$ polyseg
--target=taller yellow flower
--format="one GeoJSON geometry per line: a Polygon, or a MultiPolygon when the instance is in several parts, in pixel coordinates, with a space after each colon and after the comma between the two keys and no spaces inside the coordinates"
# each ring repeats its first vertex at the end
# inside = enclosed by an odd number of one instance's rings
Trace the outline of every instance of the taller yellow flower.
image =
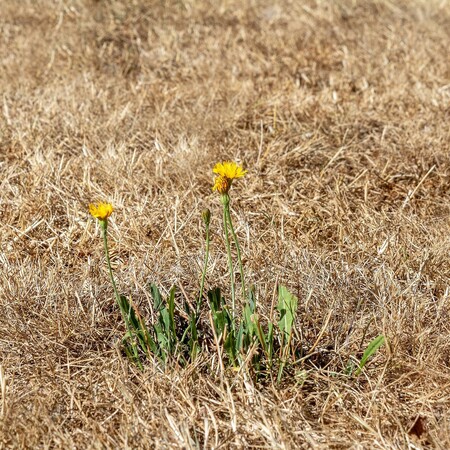
{"type": "Polygon", "coordinates": [[[108,203],[98,202],[100,203],[91,203],[89,206],[89,211],[91,215],[95,218],[99,219],[101,221],[105,221],[110,217],[114,210],[112,204],[108,203]]]}
{"type": "Polygon", "coordinates": [[[243,270],[240,248],[237,236],[234,230],[230,212],[230,198],[228,193],[234,179],[242,178],[248,172],[235,162],[229,161],[224,161],[216,164],[213,169],[213,173],[217,174],[212,188],[221,194],[221,200],[223,207],[223,222],[228,261],[231,286],[232,308],[232,330],[236,332],[236,325],[235,320],[236,316],[236,312],[234,272],[230,244],[229,231],[230,231],[236,246],[237,255],[239,263],[242,287],[242,293],[245,300],[246,296],[245,285],[243,270]]]}
{"type": "Polygon", "coordinates": [[[216,164],[213,169],[213,173],[217,174],[218,176],[215,180],[214,185],[212,189],[218,191],[221,195],[227,194],[231,186],[233,180],[239,178],[243,177],[248,172],[236,163],[231,161],[224,161],[216,164]]]}
{"type": "Polygon", "coordinates": [[[234,162],[230,161],[224,161],[216,164],[213,169],[213,172],[230,180],[243,177],[247,172],[246,170],[243,170],[243,168],[234,162]]]}

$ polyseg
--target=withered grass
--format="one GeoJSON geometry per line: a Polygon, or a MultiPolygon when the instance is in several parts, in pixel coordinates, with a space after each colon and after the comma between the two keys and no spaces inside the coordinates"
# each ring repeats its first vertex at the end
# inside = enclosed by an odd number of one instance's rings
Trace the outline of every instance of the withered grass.
{"type": "Polygon", "coordinates": [[[0,447],[5,448],[101,449],[106,448],[450,448],[450,113],[450,3],[445,0],[235,1],[95,1],[3,0],[1,5],[0,62],[0,261],[0,447]],[[221,228],[221,204],[211,190],[213,163],[233,158],[248,167],[249,175],[232,186],[233,218],[242,246],[247,282],[256,286],[262,313],[270,316],[275,283],[283,283],[299,297],[298,327],[308,359],[279,386],[255,383],[244,373],[223,375],[216,354],[205,352],[195,365],[163,371],[149,364],[143,373],[128,364],[115,345],[124,331],[108,280],[98,228],[88,214],[86,205],[93,200],[111,200],[116,208],[108,229],[118,284],[148,318],[152,313],[147,284],[155,281],[166,292],[174,282],[191,302],[198,291],[204,247],[201,209],[212,208],[212,242],[207,287],[227,287],[227,268],[221,228]],[[389,340],[357,380],[341,376],[350,357],[360,357],[366,344],[381,332],[389,340]]]}

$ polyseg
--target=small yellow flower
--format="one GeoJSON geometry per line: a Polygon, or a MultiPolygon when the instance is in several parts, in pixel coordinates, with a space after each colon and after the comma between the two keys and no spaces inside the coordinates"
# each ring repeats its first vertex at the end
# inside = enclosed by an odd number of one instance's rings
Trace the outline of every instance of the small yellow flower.
{"type": "Polygon", "coordinates": [[[243,168],[234,162],[230,161],[224,161],[216,164],[213,169],[213,172],[217,174],[230,180],[243,177],[247,172],[246,170],[243,170],[243,168]]]}
{"type": "Polygon", "coordinates": [[[89,205],[89,211],[92,216],[102,221],[104,221],[108,219],[111,215],[114,209],[112,205],[113,204],[100,202],[98,203],[93,203],[89,205]]]}

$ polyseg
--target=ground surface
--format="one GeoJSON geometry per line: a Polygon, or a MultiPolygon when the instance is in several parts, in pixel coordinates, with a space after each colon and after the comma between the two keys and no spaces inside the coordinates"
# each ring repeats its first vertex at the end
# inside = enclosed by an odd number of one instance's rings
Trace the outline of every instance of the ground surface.
{"type": "Polygon", "coordinates": [[[2,0],[0,22],[0,170],[0,318],[1,398],[0,443],[2,448],[405,448],[450,448],[450,159],[449,136],[450,76],[449,57],[450,3],[444,0],[416,1],[361,0],[321,1],[98,1],[2,0]],[[211,191],[213,164],[220,159],[236,159],[248,168],[248,176],[233,186],[233,215],[242,244],[248,281],[255,284],[263,312],[269,310],[276,282],[285,283],[299,298],[299,322],[306,349],[316,344],[317,355],[281,386],[254,385],[239,374],[219,375],[213,355],[204,355],[195,366],[162,372],[150,364],[142,374],[118,354],[114,344],[124,331],[114,303],[103,260],[99,231],[86,209],[91,200],[107,199],[116,206],[110,229],[118,285],[149,315],[147,282],[156,281],[166,292],[174,282],[192,299],[198,290],[203,243],[200,211],[207,206],[213,211],[213,242],[207,285],[228,286],[218,199],[211,191]],[[365,344],[382,332],[389,341],[357,380],[340,375],[352,355],[360,357],[365,344]]]}

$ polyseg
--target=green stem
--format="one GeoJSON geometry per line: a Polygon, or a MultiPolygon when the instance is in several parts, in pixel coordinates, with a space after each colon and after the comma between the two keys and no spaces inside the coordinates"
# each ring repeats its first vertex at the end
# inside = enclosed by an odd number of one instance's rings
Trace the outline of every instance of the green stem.
{"type": "Polygon", "coordinates": [[[202,276],[200,290],[199,298],[198,298],[196,314],[198,316],[200,312],[203,296],[204,287],[207,269],[208,265],[209,253],[210,242],[209,223],[207,223],[206,226],[206,238],[205,259],[204,266],[202,276]]]}
{"type": "Polygon", "coordinates": [[[245,282],[241,255],[240,246],[238,240],[238,239],[233,226],[230,212],[229,203],[228,203],[226,207],[226,212],[230,228],[236,248],[240,271],[241,279],[242,291],[244,300],[245,302],[246,296],[245,282]]]}
{"type": "MultiPolygon", "coordinates": [[[[132,335],[128,317],[126,312],[123,307],[120,295],[117,288],[112,270],[109,252],[107,236],[107,220],[100,220],[100,225],[101,225],[104,247],[105,255],[108,269],[111,281],[116,299],[118,305],[123,319],[125,323],[128,334],[132,340],[132,335]]],[[[134,356],[137,362],[139,367],[142,367],[138,354],[136,344],[133,342],[131,343],[134,352],[134,356]]]]}
{"type": "Polygon", "coordinates": [[[117,303],[122,312],[120,297],[115,281],[111,265],[108,245],[107,234],[107,221],[105,220],[101,220],[100,223],[101,226],[103,239],[105,255],[108,269],[111,281],[115,295],[117,303]]]}
{"type": "Polygon", "coordinates": [[[225,236],[225,240],[227,252],[229,269],[230,275],[231,286],[232,306],[232,318],[233,332],[235,328],[236,307],[235,296],[234,274],[233,271],[233,266],[229,236],[227,214],[227,210],[229,203],[229,197],[226,193],[221,196],[221,200],[223,204],[223,221],[225,236]]]}

